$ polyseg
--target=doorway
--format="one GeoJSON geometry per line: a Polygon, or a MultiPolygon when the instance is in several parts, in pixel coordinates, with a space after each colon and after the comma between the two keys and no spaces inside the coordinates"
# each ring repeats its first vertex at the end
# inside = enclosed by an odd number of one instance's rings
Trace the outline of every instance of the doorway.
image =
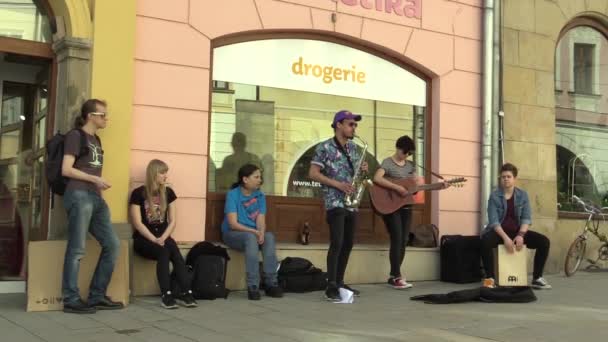
{"type": "Polygon", "coordinates": [[[47,139],[51,73],[52,69],[52,59],[35,57],[0,51],[0,233],[0,285],[14,288],[26,279],[26,267],[27,245],[30,240],[45,239],[47,203],[44,175],[44,147],[47,139]]]}

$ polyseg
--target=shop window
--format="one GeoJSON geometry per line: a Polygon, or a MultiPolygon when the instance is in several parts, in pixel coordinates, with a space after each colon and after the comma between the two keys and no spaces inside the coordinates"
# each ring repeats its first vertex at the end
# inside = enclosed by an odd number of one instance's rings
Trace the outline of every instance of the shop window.
{"type": "Polygon", "coordinates": [[[52,37],[50,25],[48,17],[44,10],[40,0],[11,0],[9,1],[0,1],[0,36],[49,43],[52,41],[52,37]]]}
{"type": "MultiPolygon", "coordinates": [[[[342,109],[348,109],[363,116],[356,133],[369,144],[366,157],[373,173],[384,158],[394,153],[394,141],[403,134],[415,138],[417,149],[414,162],[424,166],[425,159],[424,142],[426,103],[426,82],[408,71],[377,56],[352,48],[329,42],[300,39],[276,39],[247,42],[219,47],[214,50],[213,65],[214,88],[229,84],[232,95],[213,91],[210,135],[209,192],[225,193],[236,180],[238,169],[246,163],[255,163],[263,169],[264,184],[261,189],[268,195],[302,198],[321,198],[320,186],[308,179],[308,167],[317,144],[332,137],[334,131],[330,126],[334,113],[342,109]]],[[[355,140],[361,149],[361,141],[355,140]]]]}
{"type": "Polygon", "coordinates": [[[575,26],[564,33],[557,44],[556,55],[556,90],[555,95],[556,111],[556,157],[558,208],[562,213],[583,210],[572,203],[572,194],[604,206],[608,205],[608,163],[605,158],[608,153],[608,121],[604,120],[608,112],[608,64],[599,62],[608,60],[608,46],[607,31],[600,26],[575,26]]]}

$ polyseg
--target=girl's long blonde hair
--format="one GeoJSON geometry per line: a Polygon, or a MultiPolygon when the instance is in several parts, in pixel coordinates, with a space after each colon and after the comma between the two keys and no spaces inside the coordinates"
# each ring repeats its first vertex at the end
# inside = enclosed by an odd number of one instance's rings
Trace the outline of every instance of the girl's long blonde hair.
{"type": "MultiPolygon", "coordinates": [[[[153,208],[153,198],[157,195],[159,197],[160,211],[159,213],[160,217],[153,217],[153,219],[164,220],[168,204],[167,205],[166,184],[157,184],[156,180],[158,175],[168,172],[169,169],[166,163],[157,159],[149,161],[146,171],[145,190],[146,199],[151,209],[153,208]]],[[[153,210],[151,210],[153,216],[156,216],[157,212],[153,210]]]]}

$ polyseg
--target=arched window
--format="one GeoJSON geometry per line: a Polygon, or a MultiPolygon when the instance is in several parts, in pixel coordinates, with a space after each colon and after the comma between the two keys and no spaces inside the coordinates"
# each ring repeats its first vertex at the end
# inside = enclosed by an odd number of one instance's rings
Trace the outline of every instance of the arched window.
{"type": "Polygon", "coordinates": [[[555,81],[557,168],[558,203],[560,211],[578,211],[582,209],[571,206],[571,196],[575,194],[600,204],[606,196],[608,189],[608,48],[607,31],[597,23],[588,19],[584,19],[567,27],[558,42],[556,50],[555,81]]]}
{"type": "MultiPolygon", "coordinates": [[[[320,186],[308,178],[308,170],[316,145],[333,137],[332,120],[336,112],[345,109],[361,115],[363,119],[358,124],[357,133],[368,145],[366,156],[372,175],[382,160],[395,152],[395,143],[398,137],[408,135],[414,139],[416,152],[412,159],[419,165],[428,168],[427,136],[428,130],[427,111],[429,82],[426,77],[391,55],[338,38],[308,33],[291,33],[254,40],[227,39],[214,47],[213,53],[208,176],[207,221],[206,239],[219,238],[217,228],[223,219],[224,194],[236,180],[238,170],[244,163],[253,163],[262,167],[264,180],[262,189],[268,196],[268,221],[279,241],[293,241],[299,230],[306,225],[312,228],[311,241],[324,242],[329,238],[325,229],[320,186]]],[[[360,211],[359,239],[366,242],[386,241],[386,231],[374,214],[365,195],[360,211]]],[[[422,223],[430,214],[430,200],[423,205],[414,206],[413,224],[422,223]]],[[[419,167],[418,174],[425,175],[423,169],[419,167]]],[[[355,138],[360,147],[362,142],[355,138]]]]}
{"type": "Polygon", "coordinates": [[[2,0],[0,3],[0,36],[48,43],[52,41],[52,36],[48,16],[39,0],[2,0]]]}
{"type": "MultiPolygon", "coordinates": [[[[393,153],[396,139],[406,134],[422,142],[425,122],[424,116],[427,99],[425,80],[386,60],[363,51],[326,41],[299,39],[270,39],[231,44],[214,49],[210,152],[210,163],[209,186],[209,192],[225,192],[236,179],[238,168],[246,163],[258,163],[264,170],[264,191],[267,195],[305,197],[316,192],[304,188],[311,187],[306,174],[292,169],[300,165],[299,160],[310,147],[333,136],[333,131],[330,125],[335,112],[346,109],[363,116],[356,133],[368,143],[368,153],[380,161],[393,153]],[[294,179],[292,185],[286,186],[287,181],[293,174],[302,174],[302,179],[294,179]]],[[[420,147],[415,162],[424,166],[424,144],[416,144],[420,147]]]]}

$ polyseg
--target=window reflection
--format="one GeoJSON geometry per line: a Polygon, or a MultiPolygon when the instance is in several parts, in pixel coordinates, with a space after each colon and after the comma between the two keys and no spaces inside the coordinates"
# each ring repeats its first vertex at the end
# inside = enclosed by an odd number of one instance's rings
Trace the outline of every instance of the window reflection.
{"type": "Polygon", "coordinates": [[[49,21],[47,16],[44,12],[38,1],[26,0],[5,0],[0,2],[0,36],[19,39],[43,42],[52,42],[52,37],[49,21]]]}
{"type": "Polygon", "coordinates": [[[333,130],[330,125],[336,111],[346,108],[363,116],[356,133],[368,142],[367,160],[372,174],[378,166],[378,161],[394,153],[396,138],[406,134],[415,138],[417,143],[416,163],[424,165],[424,107],[286,89],[222,82],[230,91],[213,92],[212,101],[209,192],[226,192],[236,180],[238,169],[247,162],[259,165],[263,171],[264,183],[261,189],[268,195],[317,198],[321,196],[320,185],[308,180],[308,170],[314,150],[317,144],[333,136],[333,130]]]}

